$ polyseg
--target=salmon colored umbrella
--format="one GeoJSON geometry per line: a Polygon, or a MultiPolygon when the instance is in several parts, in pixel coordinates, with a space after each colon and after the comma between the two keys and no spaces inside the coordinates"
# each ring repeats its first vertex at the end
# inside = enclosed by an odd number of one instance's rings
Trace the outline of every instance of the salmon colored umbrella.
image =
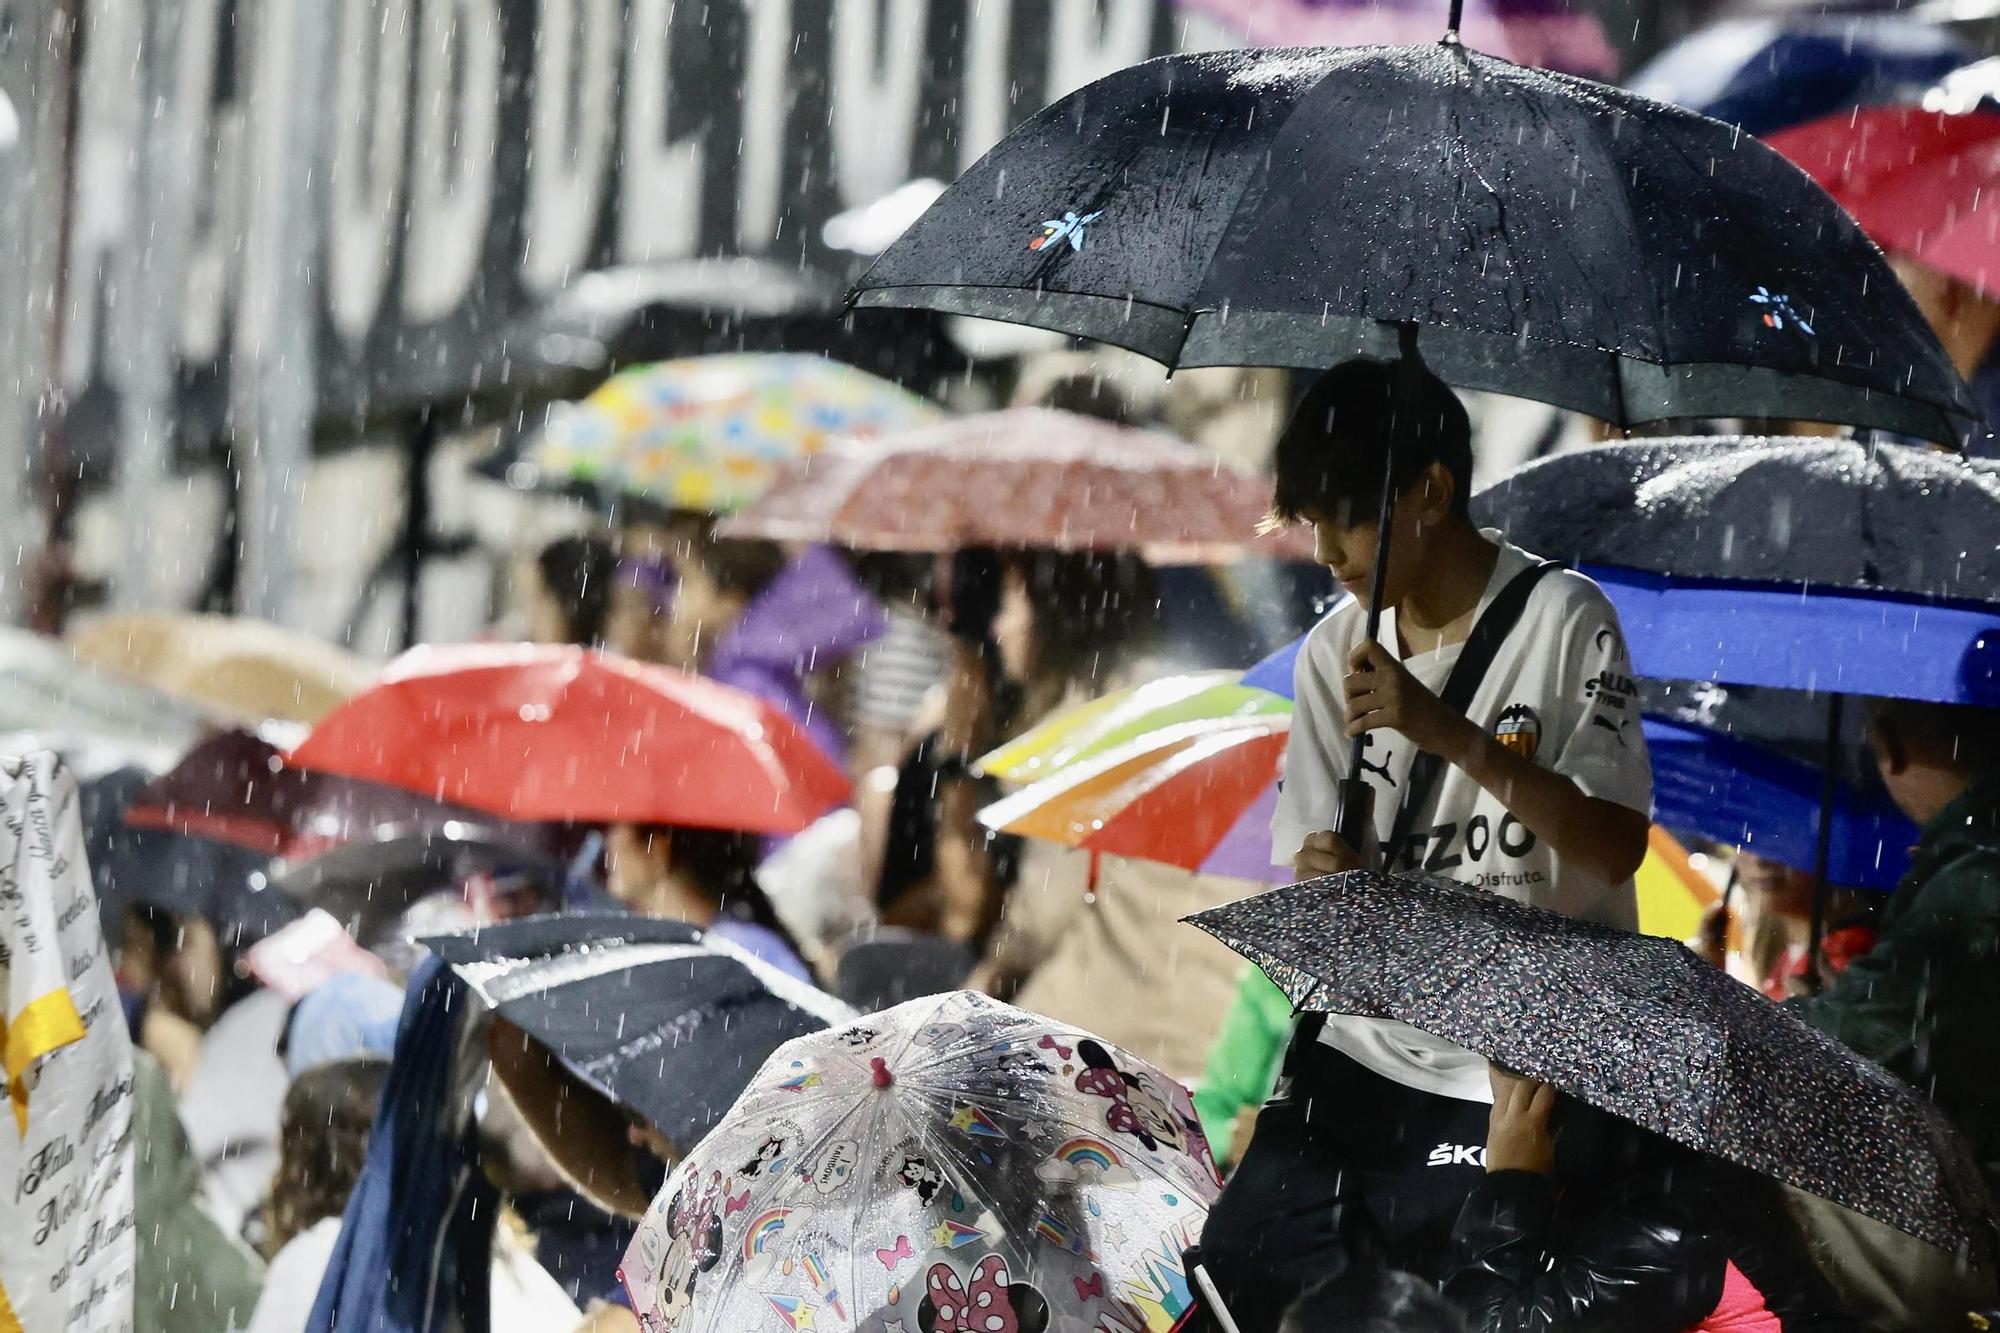
{"type": "Polygon", "coordinates": [[[607,653],[560,645],[481,645],[416,648],[387,667],[378,684],[327,716],[287,758],[291,764],[392,785],[517,820],[658,823],[779,834],[794,833],[848,798],[847,780],[798,726],[781,711],[738,689],[607,653]]]}
{"type": "Polygon", "coordinates": [[[1879,246],[1942,271],[1987,294],[2000,293],[2000,115],[1988,108],[1950,113],[1919,106],[1878,106],[1846,111],[1775,133],[1767,142],[1806,171],[1844,207],[1879,246]]]}
{"type": "MultiPolygon", "coordinates": [[[[1269,482],[1224,466],[1215,456],[1176,438],[1065,412],[1028,408],[963,417],[866,441],[840,440],[783,470],[771,489],[722,526],[724,535],[780,540],[824,541],[862,550],[941,552],[972,546],[1136,551],[1157,564],[1221,563],[1240,554],[1253,542],[1270,506],[1269,482]]],[[[1273,534],[1259,548],[1286,557],[1309,557],[1302,536],[1273,534]]]]}

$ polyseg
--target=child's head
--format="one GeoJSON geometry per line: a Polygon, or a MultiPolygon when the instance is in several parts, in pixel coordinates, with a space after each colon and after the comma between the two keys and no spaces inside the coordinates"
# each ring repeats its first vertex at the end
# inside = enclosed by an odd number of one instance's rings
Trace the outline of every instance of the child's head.
{"type": "Polygon", "coordinates": [[[1276,444],[1273,517],[1280,522],[1305,522],[1315,526],[1317,560],[1331,568],[1348,589],[1366,595],[1374,564],[1383,476],[1388,471],[1398,496],[1392,545],[1391,586],[1384,596],[1391,605],[1401,598],[1395,583],[1417,565],[1426,532],[1447,524],[1468,524],[1472,464],[1469,419],[1454,392],[1419,363],[1357,359],[1322,374],[1303,397],[1276,444]]]}
{"type": "Polygon", "coordinates": [[[1465,1333],[1466,1326],[1455,1308],[1429,1283],[1412,1274],[1358,1263],[1339,1275],[1307,1289],[1286,1312],[1278,1333],[1465,1333]]]}

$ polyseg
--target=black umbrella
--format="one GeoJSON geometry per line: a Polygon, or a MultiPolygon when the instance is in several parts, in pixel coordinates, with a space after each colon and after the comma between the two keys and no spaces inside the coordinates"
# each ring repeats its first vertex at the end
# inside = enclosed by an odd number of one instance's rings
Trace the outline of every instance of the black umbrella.
{"type": "Polygon", "coordinates": [[[128,826],[124,814],[154,776],[143,769],[122,769],[80,784],[80,805],[88,860],[106,936],[115,943],[122,940],[126,911],[137,907],[208,920],[223,945],[232,949],[252,944],[299,918],[302,909],[268,883],[268,858],[244,849],[172,831],[128,826]]]}
{"type": "Polygon", "coordinates": [[[1286,887],[1186,918],[1255,962],[1302,1009],[1399,1020],[1484,1055],[1696,1150],[1707,1152],[1861,1212],[1946,1249],[1992,1246],[2000,1224],[1967,1146],[1930,1103],[1913,1089],[1675,943],[1563,917],[1435,876],[1358,872],[1286,887]]]}
{"type": "Polygon", "coordinates": [[[1171,366],[1264,365],[1322,368],[1357,355],[1395,352],[1398,326],[1419,328],[1425,360],[1449,384],[1538,399],[1624,425],[1675,417],[1772,417],[1838,421],[1952,442],[1976,410],[1946,356],[1873,244],[1804,173],[1728,125],[1590,81],[1515,66],[1447,42],[1433,46],[1208,52],[1160,58],[1109,75],[1037,113],[969,170],[878,260],[851,295],[858,307],[915,307],[1024,323],[1125,346],[1171,366]]]}
{"type": "Polygon", "coordinates": [[[1661,439],[1589,448],[1534,462],[1481,492],[1474,502],[1475,517],[1547,557],[1585,565],[1615,565],[1687,578],[1749,580],[1934,597],[1988,599],[2000,591],[2000,461],[1971,459],[1931,449],[1820,438],[1749,438],[1661,439]]]}
{"type": "Polygon", "coordinates": [[[628,1118],[637,1117],[685,1154],[713,1128],[770,1054],[784,1042],[853,1017],[851,1008],[724,945],[711,945],[682,923],[587,915],[537,918],[428,942],[496,1013],[488,1045],[495,1069],[544,1147],[585,1192],[609,1208],[641,1212],[651,1197],[646,1174],[635,1171],[624,1133],[628,1118]]]}
{"type": "Polygon", "coordinates": [[[272,885],[305,907],[316,907],[338,918],[364,946],[376,942],[411,905],[432,892],[453,887],[478,874],[523,881],[545,909],[559,905],[567,868],[561,860],[526,843],[520,832],[451,820],[436,826],[396,824],[378,826],[351,841],[287,867],[272,877],[272,885]]]}

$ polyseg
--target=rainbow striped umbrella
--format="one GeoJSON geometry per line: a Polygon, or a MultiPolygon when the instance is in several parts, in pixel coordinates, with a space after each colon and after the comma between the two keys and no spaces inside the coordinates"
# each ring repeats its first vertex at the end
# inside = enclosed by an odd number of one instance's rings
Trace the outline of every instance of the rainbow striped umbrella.
{"type": "Polygon", "coordinates": [[[870,438],[935,422],[944,414],[931,403],[885,380],[827,358],[802,354],[744,353],[683,358],[630,369],[610,378],[586,399],[555,411],[528,458],[546,485],[559,488],[581,485],[608,495],[640,499],[670,509],[712,513],[731,513],[764,493],[782,465],[811,454],[836,437],[870,438]]]}

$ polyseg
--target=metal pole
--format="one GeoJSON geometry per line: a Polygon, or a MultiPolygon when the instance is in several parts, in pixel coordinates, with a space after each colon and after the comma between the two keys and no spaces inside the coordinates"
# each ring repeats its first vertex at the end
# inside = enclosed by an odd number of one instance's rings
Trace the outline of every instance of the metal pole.
{"type": "Polygon", "coordinates": [[[36,555],[42,450],[40,440],[60,338],[62,255],[67,218],[75,13],[73,4],[18,7],[10,27],[0,31],[0,90],[14,115],[18,134],[0,147],[0,233],[16,239],[0,261],[0,364],[8,368],[0,383],[0,521],[14,550],[0,549],[0,621],[13,621],[30,609],[25,575],[36,555]]]}
{"type": "Polygon", "coordinates": [[[35,230],[35,249],[47,259],[33,270],[34,288],[27,294],[32,306],[46,315],[39,329],[31,315],[22,387],[36,402],[31,437],[34,442],[33,468],[42,502],[41,548],[31,559],[22,550],[17,567],[27,570],[25,619],[31,627],[50,634],[62,632],[73,580],[68,545],[77,487],[64,436],[56,386],[69,301],[67,281],[75,194],[78,65],[84,0],[59,0],[47,10],[48,30],[34,35],[45,39],[36,120],[38,124],[37,172],[46,192],[35,230]]]}
{"type": "Polygon", "coordinates": [[[1810,920],[1806,980],[1814,991],[1822,984],[1820,957],[1831,890],[1829,875],[1831,833],[1838,789],[1838,768],[1842,745],[1843,695],[1836,693],[1829,696],[1824,753],[1824,766],[1816,840],[1813,894],[1810,920]]]}
{"type": "Polygon", "coordinates": [[[401,616],[401,646],[406,650],[421,642],[421,583],[424,564],[430,552],[432,498],[429,476],[440,433],[436,414],[431,408],[424,408],[410,442],[404,521],[399,540],[403,577],[401,616]]]}
{"type": "Polygon", "coordinates": [[[115,603],[129,610],[157,606],[167,593],[169,535],[159,531],[165,518],[160,501],[169,472],[169,454],[175,430],[179,327],[195,196],[186,183],[195,177],[194,118],[186,100],[175,94],[186,6],[179,0],[146,0],[141,47],[135,202],[131,227],[115,273],[113,308],[128,314],[112,344],[121,386],[117,473],[125,558],[112,587],[115,603]]]}
{"type": "Polygon", "coordinates": [[[281,622],[293,609],[298,519],[316,412],[316,334],[321,301],[315,274],[321,250],[323,122],[330,61],[337,57],[331,29],[336,7],[321,0],[267,0],[260,8],[254,92],[247,259],[231,387],[243,488],[240,604],[246,613],[281,622]]]}

